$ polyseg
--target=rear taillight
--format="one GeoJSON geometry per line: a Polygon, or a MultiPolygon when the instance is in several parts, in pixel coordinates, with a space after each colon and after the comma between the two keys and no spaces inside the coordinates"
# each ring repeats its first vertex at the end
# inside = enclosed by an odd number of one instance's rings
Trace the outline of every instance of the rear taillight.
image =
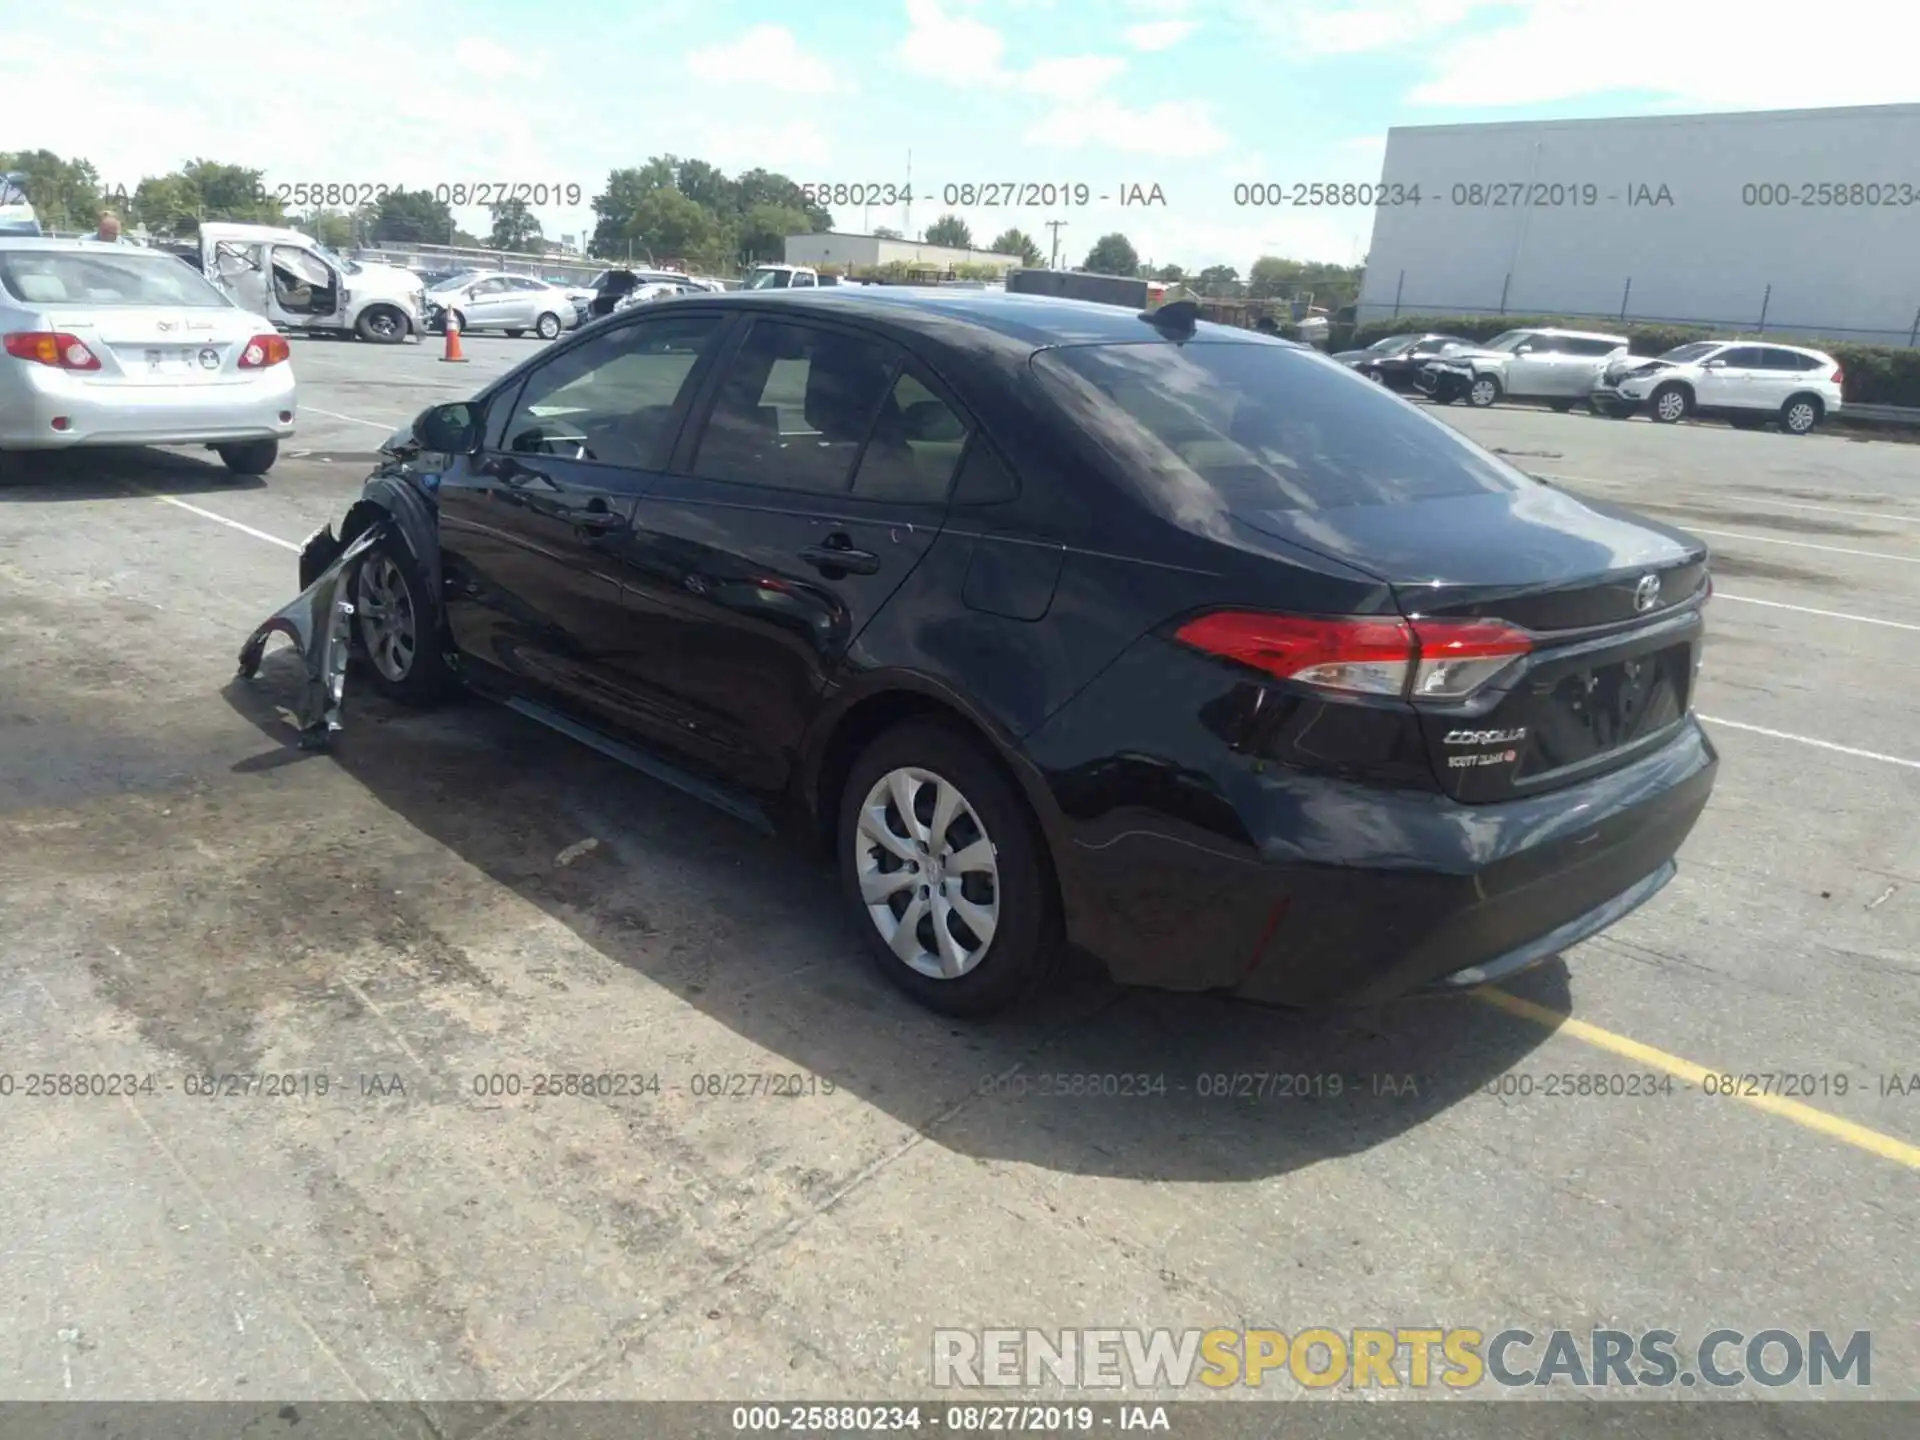
{"type": "Polygon", "coordinates": [[[256,335],[247,344],[238,361],[238,369],[265,368],[290,359],[290,348],[285,338],[277,333],[256,335]]]}
{"type": "Polygon", "coordinates": [[[1425,619],[1410,621],[1371,617],[1323,618],[1217,611],[1183,624],[1175,637],[1188,646],[1284,679],[1329,691],[1406,698],[1458,700],[1473,694],[1533,648],[1528,634],[1495,621],[1425,619]]]}
{"type": "Polygon", "coordinates": [[[67,370],[93,371],[101,369],[101,362],[79,337],[63,332],[13,332],[4,335],[4,350],[9,356],[67,370]]]}
{"type": "Polygon", "coordinates": [[[1843,384],[1845,379],[1844,367],[1836,364],[1829,378],[1831,382],[1837,385],[1843,384]]]}

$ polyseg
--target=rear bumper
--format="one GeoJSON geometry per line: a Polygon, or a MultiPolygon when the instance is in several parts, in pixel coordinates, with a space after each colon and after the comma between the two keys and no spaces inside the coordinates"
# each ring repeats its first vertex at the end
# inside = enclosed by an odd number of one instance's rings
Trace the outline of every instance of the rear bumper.
{"type": "Polygon", "coordinates": [[[283,363],[243,382],[212,385],[102,385],[47,367],[15,361],[7,363],[13,373],[0,377],[0,448],[50,450],[102,445],[190,444],[286,438],[294,434],[297,390],[291,366],[283,363]],[[54,428],[56,418],[66,420],[65,428],[54,428]]]}
{"type": "Polygon", "coordinates": [[[1704,732],[1690,717],[1664,747],[1617,771],[1543,796],[1491,805],[1465,805],[1435,793],[1385,790],[1280,769],[1235,785],[1234,805],[1256,846],[1247,852],[1140,811],[1073,825],[1055,849],[1070,933],[1125,983],[1183,990],[1225,990],[1251,1000],[1301,1006],[1378,1003],[1422,988],[1479,983],[1533,965],[1602,930],[1645,901],[1673,876],[1675,855],[1708,802],[1718,759],[1704,732]]]}

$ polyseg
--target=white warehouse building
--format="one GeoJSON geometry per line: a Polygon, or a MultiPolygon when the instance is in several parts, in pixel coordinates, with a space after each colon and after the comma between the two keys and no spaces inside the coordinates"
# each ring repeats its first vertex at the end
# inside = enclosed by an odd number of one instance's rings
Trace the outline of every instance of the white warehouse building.
{"type": "Polygon", "coordinates": [[[1920,332],[1920,104],[1809,110],[1394,128],[1389,133],[1358,314],[1362,322],[1394,316],[1506,313],[1685,323],[1743,332],[1761,330],[1905,346],[1920,332]]]}
{"type": "Polygon", "coordinates": [[[874,235],[831,231],[785,237],[784,256],[786,263],[813,266],[833,265],[847,271],[879,267],[898,262],[944,268],[966,265],[988,266],[1001,274],[1024,263],[1020,256],[938,245],[874,235]]]}

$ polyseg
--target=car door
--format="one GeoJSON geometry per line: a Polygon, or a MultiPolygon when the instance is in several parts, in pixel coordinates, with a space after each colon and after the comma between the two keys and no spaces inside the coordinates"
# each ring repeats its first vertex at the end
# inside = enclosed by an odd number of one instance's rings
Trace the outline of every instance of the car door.
{"type": "Polygon", "coordinates": [[[1533,397],[1553,394],[1557,341],[1555,337],[1534,334],[1515,344],[1513,356],[1507,365],[1504,387],[1507,394],[1520,397],[1533,397]]]}
{"type": "Polygon", "coordinates": [[[1756,408],[1779,409],[1790,396],[1805,388],[1810,373],[1819,363],[1795,351],[1774,347],[1761,347],[1760,364],[1753,372],[1750,388],[1754,394],[1756,408]]]}
{"type": "MultiPolygon", "coordinates": [[[[513,325],[531,329],[536,323],[549,292],[549,288],[536,280],[525,277],[508,277],[508,297],[514,316],[513,325]]],[[[556,302],[552,307],[559,313],[568,307],[556,302]]]]}
{"type": "Polygon", "coordinates": [[[796,321],[759,314],[733,343],[677,450],[670,473],[651,488],[635,512],[636,549],[645,553],[629,571],[628,596],[663,706],[674,712],[676,749],[696,765],[756,792],[775,795],[788,783],[805,730],[825,691],[842,671],[862,631],[919,562],[944,524],[948,491],[970,432],[961,412],[932,377],[895,346],[864,331],[814,319],[796,321]]]}
{"type": "Polygon", "coordinates": [[[1771,408],[1754,399],[1755,387],[1764,383],[1757,378],[1761,362],[1761,346],[1733,346],[1709,357],[1703,362],[1695,389],[1697,406],[1711,409],[1771,408]]]}
{"type": "Polygon", "coordinates": [[[477,281],[467,289],[466,298],[460,305],[471,329],[502,329],[509,323],[510,297],[505,277],[496,276],[477,281]]]}
{"type": "Polygon", "coordinates": [[[262,245],[218,240],[207,258],[206,275],[240,307],[262,317],[269,315],[268,285],[262,245]]]}
{"type": "Polygon", "coordinates": [[[482,451],[456,460],[440,481],[437,494],[447,620],[454,643],[482,682],[549,703],[603,726],[631,728],[645,724],[636,712],[622,583],[631,548],[633,506],[664,464],[728,320],[711,310],[622,325],[578,343],[558,345],[488,407],[482,451]]]}

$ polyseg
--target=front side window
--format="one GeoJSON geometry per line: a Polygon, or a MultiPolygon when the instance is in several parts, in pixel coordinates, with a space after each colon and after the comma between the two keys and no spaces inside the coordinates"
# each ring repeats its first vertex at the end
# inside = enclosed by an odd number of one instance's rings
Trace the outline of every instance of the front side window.
{"type": "Polygon", "coordinates": [[[499,445],[511,454],[545,456],[649,470],[663,465],[696,365],[717,338],[725,319],[714,315],[685,315],[626,326],[566,349],[533,372],[520,393],[499,445]]]}
{"type": "Polygon", "coordinates": [[[317,256],[297,246],[274,245],[271,252],[272,282],[276,301],[288,312],[298,314],[329,311],[332,307],[333,274],[317,256]]]}
{"type": "Polygon", "coordinates": [[[1190,505],[1244,516],[1271,510],[1309,511],[1520,491],[1536,483],[1460,435],[1350,371],[1306,352],[1258,344],[1193,342],[1180,346],[1146,342],[1064,347],[1038,354],[1033,367],[1076,423],[1117,462],[1123,477],[1178,513],[1190,505]]]}
{"type": "Polygon", "coordinates": [[[99,253],[18,250],[0,251],[0,284],[13,299],[42,305],[71,303],[90,305],[225,308],[230,302],[195,270],[167,254],[134,250],[115,252],[103,250],[99,253]]]}
{"type": "Polygon", "coordinates": [[[895,353],[882,343],[834,330],[758,319],[730,363],[697,450],[692,473],[706,479],[822,493],[847,493],[854,463],[893,386],[895,353]]]}

